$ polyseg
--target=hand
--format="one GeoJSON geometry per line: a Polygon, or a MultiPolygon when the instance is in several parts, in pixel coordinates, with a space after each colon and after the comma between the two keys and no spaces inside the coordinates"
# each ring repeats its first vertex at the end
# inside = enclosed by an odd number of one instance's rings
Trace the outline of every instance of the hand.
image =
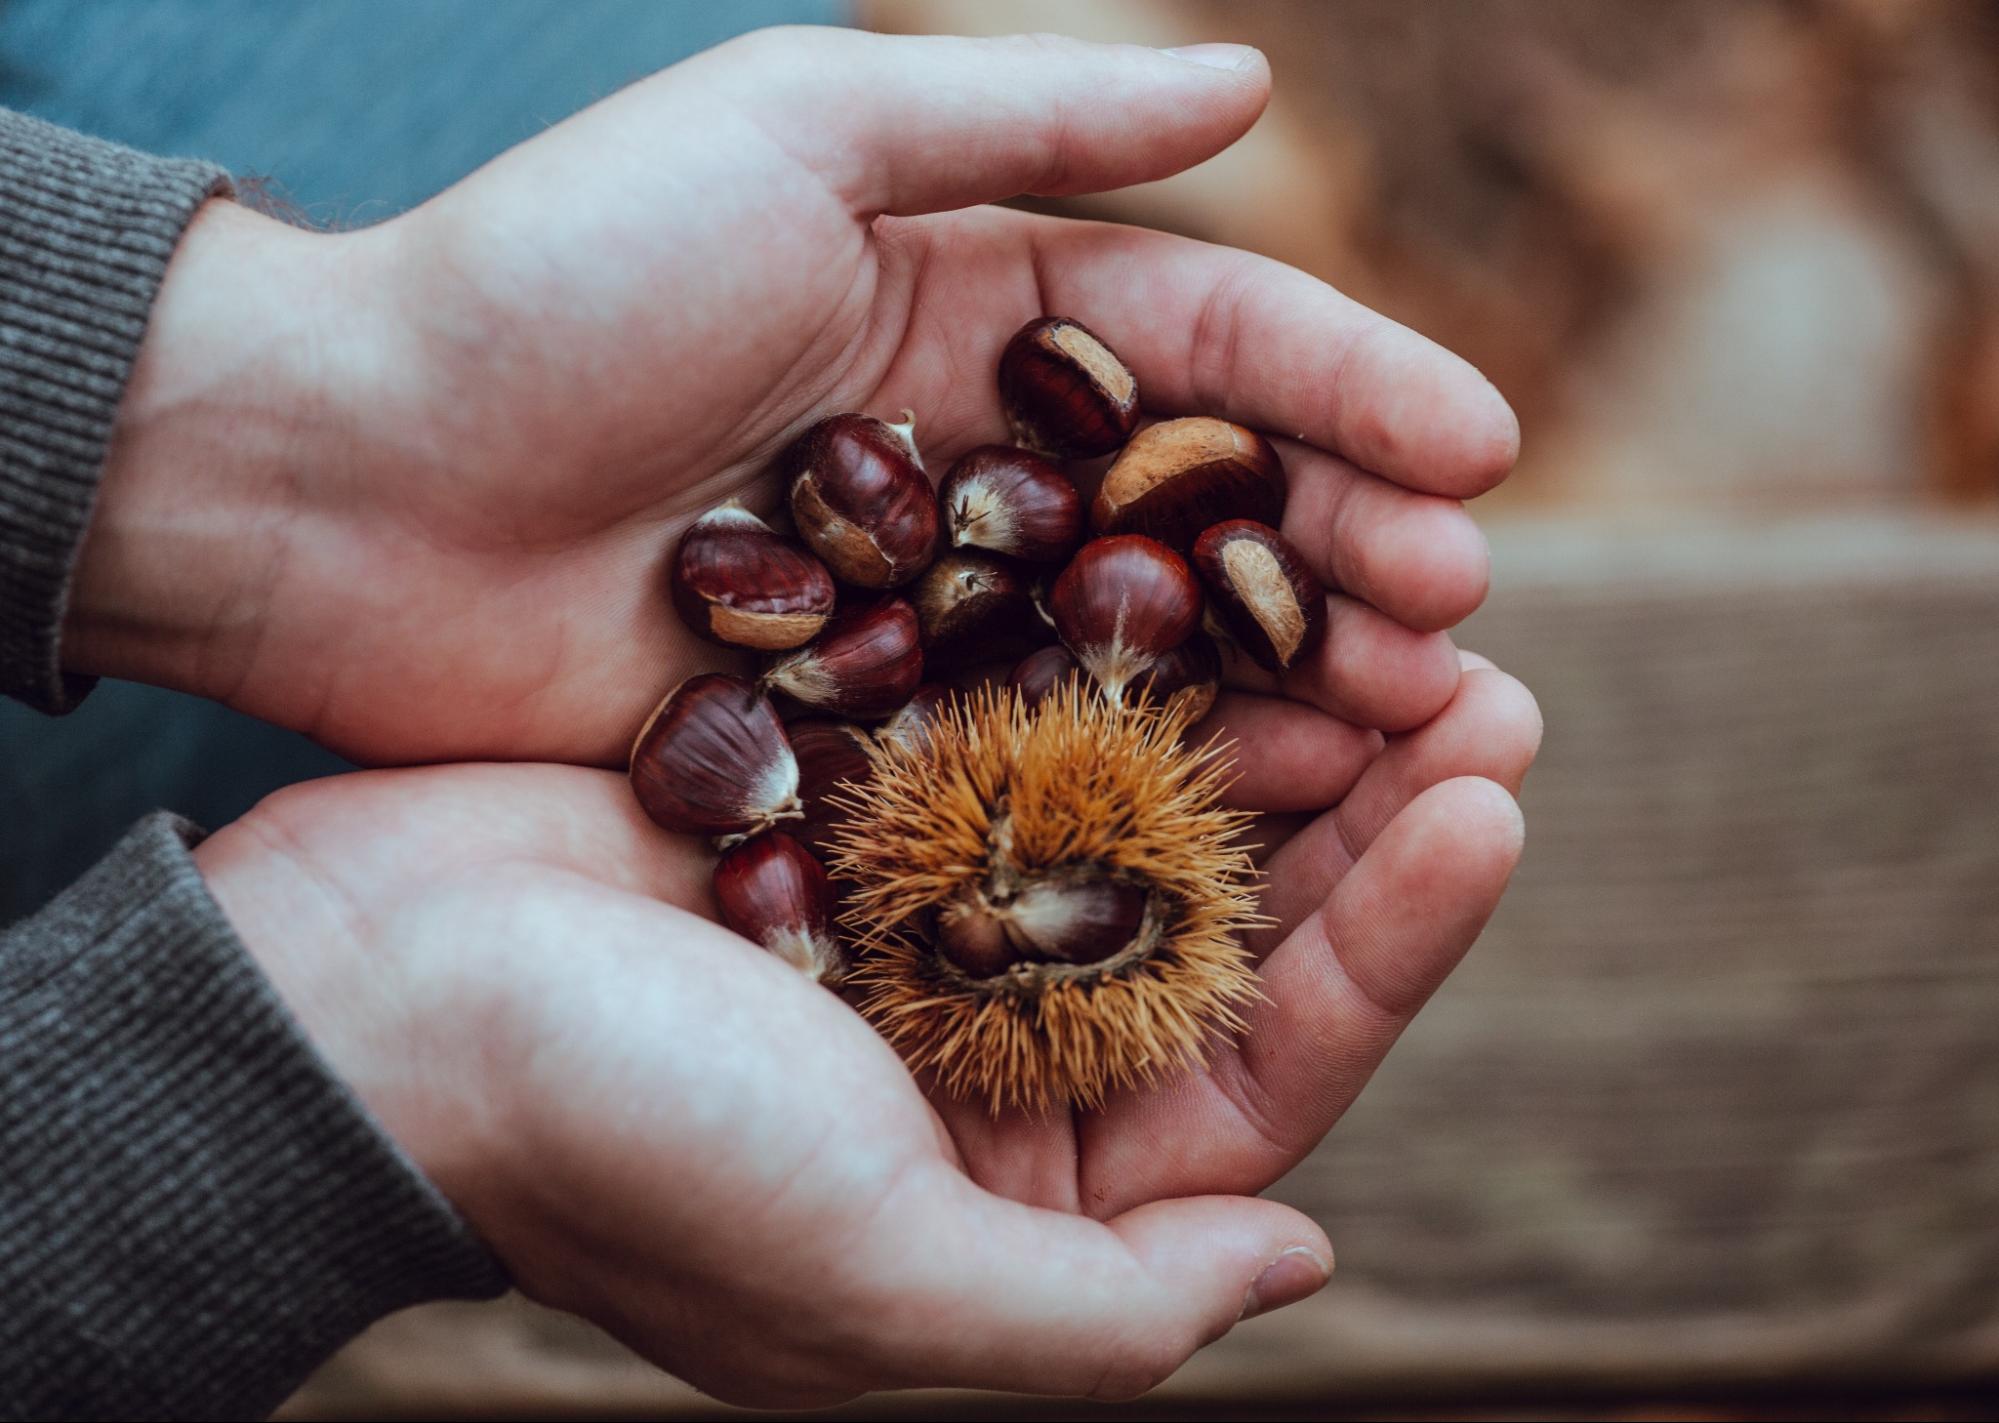
{"type": "Polygon", "coordinates": [[[1266,996],[1244,1043],[1155,1092],[1117,1097],[1102,1113],[1003,1114],[925,1095],[895,1056],[841,1000],[710,921],[707,850],[646,823],[619,775],[569,767],[465,766],[354,774],[287,789],[200,846],[196,856],[220,904],[324,1055],[493,1247],[528,1295],[594,1319],[639,1351],[725,1401],[811,1407],[887,1386],[962,1386],[1122,1398],[1145,1390],[1239,1318],[1316,1290],[1333,1258],[1320,1228],[1287,1207],[1252,1198],[1314,1145],[1485,922],[1520,851],[1520,823],[1511,798],[1538,739],[1538,715],[1519,686],[1474,658],[1444,714],[1364,759],[1340,806],[1298,832],[1273,858],[1266,907],[1281,923],[1259,945],[1266,996]]]}
{"type": "Polygon", "coordinates": [[[1285,526],[1336,594],[1326,655],[1286,681],[1300,708],[1236,705],[1300,743],[1340,721],[1393,732],[1423,724],[1453,695],[1458,665],[1444,630],[1474,608],[1485,591],[1485,545],[1457,502],[1497,483],[1514,460],[1518,428],[1493,388],[1457,359],[1289,268],[1173,236],[974,206],[1014,195],[1082,193],[1165,176],[1219,151],[1252,124],[1267,98],[1268,70],[1252,50],[1207,51],[1220,67],[1145,49],[1051,39],[886,38],[815,28],[751,35],[641,82],[521,146],[417,211],[355,234],[302,234],[222,202],[207,207],[188,234],[156,307],[78,578],[66,643],[70,670],[131,676],[213,695],[368,762],[487,757],[615,763],[649,705],[679,677],[727,659],[682,630],[663,595],[663,564],[684,525],[727,496],[767,511],[781,502],[767,462],[807,422],[833,410],[914,408],[933,473],[970,445],[1005,437],[991,375],[1001,342],[1032,315],[1068,313],[1104,332],[1135,370],[1151,413],[1218,413],[1281,435],[1293,491],[1285,526]]]}

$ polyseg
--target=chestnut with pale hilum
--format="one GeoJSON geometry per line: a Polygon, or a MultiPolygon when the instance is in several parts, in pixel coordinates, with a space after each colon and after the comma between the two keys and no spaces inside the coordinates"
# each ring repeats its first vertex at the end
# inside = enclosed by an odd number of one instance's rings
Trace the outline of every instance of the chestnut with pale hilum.
{"type": "Polygon", "coordinates": [[[1199,535],[1214,524],[1234,519],[1253,519],[1273,526],[1281,521],[1286,495],[1285,473],[1276,451],[1264,437],[1247,428],[1216,418],[1173,419],[1149,427],[1132,439],[1106,473],[1091,507],[1091,530],[1096,535],[1139,533],[1159,540],[1183,555],[1190,551],[1199,535]]]}
{"type": "Polygon", "coordinates": [[[1057,643],[1034,651],[1015,665],[1008,677],[1008,685],[1016,691],[1029,709],[1034,708],[1063,681],[1079,679],[1083,674],[1075,656],[1063,645],[1057,643]]]}
{"type": "Polygon", "coordinates": [[[951,687],[936,682],[919,686],[904,705],[877,728],[873,734],[876,740],[920,749],[928,744],[933,728],[946,711],[957,694],[951,687]]]}
{"type": "Polygon", "coordinates": [[[724,924],[816,981],[835,986],[844,974],[844,960],[833,930],[834,894],[828,872],[802,844],[782,831],[768,829],[723,852],[713,872],[712,887],[724,924]]]}
{"type": "Polygon", "coordinates": [[[704,674],[684,680],[660,702],[636,736],[629,760],[629,778],[640,805],[656,823],[671,831],[719,837],[746,837],[802,815],[798,766],[780,718],[767,697],[742,679],[723,674],[704,674]]]}
{"type": "Polygon", "coordinates": [[[1072,553],[1082,538],[1084,519],[1082,499],[1071,479],[1051,462],[1029,451],[1009,446],[989,445],[974,448],[954,463],[939,486],[938,499],[947,536],[953,547],[972,547],[1033,563],[1057,563],[1072,553]]]}
{"type": "Polygon", "coordinates": [[[778,468],[800,537],[840,580],[861,589],[881,590],[905,584],[928,566],[935,552],[938,523],[935,496],[920,460],[914,438],[914,414],[905,410],[903,422],[893,425],[865,414],[845,413],[823,418],[808,429],[779,457],[778,468]]]}
{"type": "Polygon", "coordinates": [[[917,616],[910,603],[899,597],[889,597],[839,613],[816,640],[775,660],[762,676],[760,686],[782,692],[810,708],[849,718],[869,720],[888,716],[904,705],[921,681],[924,663],[917,616]]]}
{"type": "Polygon", "coordinates": [[[1164,545],[1143,535],[1118,535],[1087,542],[1057,579],[1050,594],[1049,609],[1061,640],[1108,698],[1120,700],[1129,684],[1196,631],[1202,614],[1201,588],[1183,559],[1164,545]]]}
{"type": "Polygon", "coordinates": [[[1132,680],[1127,690],[1132,698],[1141,704],[1158,706],[1184,716],[1189,725],[1202,720],[1211,711],[1219,695],[1222,672],[1222,657],[1212,637],[1198,630],[1177,646],[1156,658],[1147,669],[1132,680]]]}
{"type": "Polygon", "coordinates": [[[1238,518],[1204,530],[1194,545],[1193,562],[1232,640],[1257,664],[1270,672],[1286,672],[1316,648],[1326,633],[1326,592],[1306,568],[1302,557],[1277,529],[1253,520],[1238,518]]]}
{"type": "Polygon", "coordinates": [[[824,564],[800,545],[779,535],[750,510],[733,500],[705,513],[689,527],[676,548],[670,572],[670,588],[675,606],[688,628],[711,643],[774,652],[799,646],[818,634],[835,611],[835,581],[824,564]]]}
{"type": "Polygon", "coordinates": [[[1041,317],[1022,327],[1004,346],[997,371],[1002,409],[1017,444],[1059,459],[1079,459],[1104,455],[1124,444],[1137,424],[1139,405],[1136,378],[1108,345],[1082,324],[1065,317],[1041,317]]]}

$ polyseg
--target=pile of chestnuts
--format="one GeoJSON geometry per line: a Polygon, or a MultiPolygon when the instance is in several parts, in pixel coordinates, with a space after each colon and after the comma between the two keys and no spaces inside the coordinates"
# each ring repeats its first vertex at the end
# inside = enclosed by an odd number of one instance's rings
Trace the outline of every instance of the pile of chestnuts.
{"type": "MultiPolygon", "coordinates": [[[[647,720],[631,751],[630,779],[643,810],[666,830],[712,837],[722,852],[714,872],[715,899],[728,926],[822,981],[838,984],[850,966],[836,919],[837,889],[826,860],[843,811],[839,789],[867,781],[878,744],[919,745],[959,693],[978,685],[1011,687],[1030,708],[1071,678],[1108,699],[1177,707],[1187,724],[1207,713],[1222,678],[1221,638],[1262,668],[1281,673],[1311,654],[1326,632],[1326,593],[1279,530],[1287,484],[1277,453],[1262,435],[1219,418],[1173,418],[1140,429],[1137,380],[1108,346],[1077,321],[1051,316],[1028,323],[1003,348],[998,387],[1014,445],[983,445],[960,456],[933,491],[907,411],[899,424],[852,412],[822,418],[794,441],[776,464],[795,537],[731,501],[688,527],[671,561],[671,595],[684,622],[702,638],[761,656],[756,676],[700,674],[672,689],[647,720]],[[1088,501],[1063,463],[1115,455],[1088,501]]],[[[1138,902],[1114,885],[1052,879],[1028,888],[994,923],[939,923],[934,948],[971,979],[989,979],[1019,962],[1086,963],[1119,955],[1141,926],[1138,902]]]]}

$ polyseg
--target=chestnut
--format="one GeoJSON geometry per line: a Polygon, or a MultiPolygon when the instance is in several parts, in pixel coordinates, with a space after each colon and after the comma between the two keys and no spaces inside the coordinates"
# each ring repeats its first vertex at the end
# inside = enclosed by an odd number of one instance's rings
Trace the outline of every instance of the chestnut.
{"type": "Polygon", "coordinates": [[[687,627],[706,640],[724,645],[767,651],[793,648],[813,638],[835,610],[835,584],[825,565],[799,545],[777,534],[758,516],[733,500],[703,514],[684,534],[676,550],[669,578],[674,604],[687,627]]]}
{"type": "Polygon", "coordinates": [[[1131,441],[1107,471],[1091,509],[1091,529],[1096,534],[1143,533],[1185,554],[1202,531],[1223,520],[1246,518],[1273,525],[1281,521],[1286,489],[1284,471],[1273,446],[1256,432],[1220,419],[1191,418],[1166,421],[1147,428],[1131,441]]]}
{"type": "Polygon", "coordinates": [[[1119,535],[1086,542],[1055,582],[1049,602],[1059,637],[1111,699],[1121,699],[1128,684],[1197,630],[1203,608],[1199,586],[1183,559],[1164,545],[1143,535],[1119,535]]]}
{"type": "Polygon", "coordinates": [[[1026,706],[1031,709],[1051,693],[1061,681],[1081,676],[1080,665],[1066,647],[1056,644],[1039,649],[1022,660],[1013,668],[1008,677],[1008,684],[1017,690],[1026,706]]]}
{"type": "Polygon", "coordinates": [[[922,750],[929,745],[932,729],[949,711],[957,695],[952,688],[942,684],[932,683],[919,686],[906,704],[874,731],[876,741],[922,750]]]}
{"type": "Polygon", "coordinates": [[[914,416],[905,410],[903,423],[894,425],[860,413],[844,413],[822,419],[806,431],[781,455],[778,466],[800,536],[840,579],[859,588],[884,589],[906,583],[930,563],[937,539],[937,511],[933,491],[920,463],[914,441],[914,416]]]}
{"type": "Polygon", "coordinates": [[[1288,671],[1324,637],[1327,621],[1325,590],[1307,570],[1301,555],[1274,527],[1243,518],[1219,524],[1205,531],[1195,542],[1193,561],[1234,642],[1258,665],[1272,672],[1288,671]]]}
{"type": "Polygon", "coordinates": [[[939,487],[938,498],[947,535],[953,547],[971,546],[1029,562],[1057,562],[1067,557],[1079,543],[1083,526],[1083,502],[1074,484],[1061,469],[1030,451],[1000,444],[974,447],[953,464],[939,487]]]}
{"type": "Polygon", "coordinates": [[[1137,383],[1131,372],[1103,341],[1080,323],[1064,317],[1042,317],[1028,323],[1009,340],[1000,357],[998,379],[1003,411],[1017,443],[1061,460],[1086,458],[1109,453],[1129,439],[1138,417],[1137,383]]]}
{"type": "Polygon", "coordinates": [[[803,815],[790,832],[816,855],[828,855],[833,835],[846,816],[829,798],[843,785],[863,787],[873,778],[873,763],[868,753],[869,735],[864,729],[843,721],[810,717],[791,723],[786,730],[798,767],[803,815]]]}
{"type": "Polygon", "coordinates": [[[815,857],[792,836],[773,829],[751,837],[724,853],[714,868],[712,886],[724,925],[817,981],[833,984],[842,977],[843,958],[833,932],[834,894],[828,874],[815,857]]]}
{"type": "Polygon", "coordinates": [[[780,819],[799,817],[798,767],[780,719],[768,700],[743,679],[722,674],[704,674],[684,680],[657,705],[634,740],[628,774],[640,805],[655,822],[670,831],[721,836],[749,834],[764,830],[780,819]]]}
{"type": "Polygon", "coordinates": [[[1099,963],[1129,946],[1143,926],[1148,897],[1144,888],[1109,877],[1091,868],[1030,879],[1009,901],[1001,924],[1011,944],[1022,956],[1037,960],[1076,964],[1099,963]]]}
{"type": "Polygon", "coordinates": [[[1020,960],[999,919],[981,893],[969,887],[937,910],[932,938],[939,953],[973,980],[997,977],[1020,960]]]}
{"type": "Polygon", "coordinates": [[[807,707],[849,718],[872,719],[887,716],[906,702],[922,678],[923,662],[917,614],[904,598],[889,597],[839,613],[816,640],[776,660],[763,674],[762,686],[782,691],[807,707]]]}
{"type": "Polygon", "coordinates": [[[1222,670],[1221,654],[1212,637],[1198,630],[1178,646],[1161,655],[1129,685],[1132,695],[1141,701],[1158,706],[1185,707],[1188,725],[1202,720],[1213,707],[1219,693],[1222,670]]]}
{"type": "Polygon", "coordinates": [[[981,551],[960,549],[944,553],[920,577],[908,592],[919,622],[926,661],[935,667],[956,667],[976,662],[1004,660],[1044,637],[1027,585],[1007,561],[981,551]]]}

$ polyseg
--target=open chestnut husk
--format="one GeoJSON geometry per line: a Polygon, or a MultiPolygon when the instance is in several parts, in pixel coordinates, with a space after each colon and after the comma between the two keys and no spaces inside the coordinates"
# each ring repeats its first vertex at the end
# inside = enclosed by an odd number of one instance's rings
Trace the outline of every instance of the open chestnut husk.
{"type": "Polygon", "coordinates": [[[798,767],[780,719],[768,699],[742,679],[722,674],[705,674],[684,680],[660,702],[636,736],[629,761],[629,777],[639,804],[656,823],[671,831],[716,836],[750,835],[801,814],[798,767]]]}
{"type": "Polygon", "coordinates": [[[1166,421],[1147,428],[1131,440],[1105,475],[1091,509],[1091,529],[1097,535],[1139,533],[1159,540],[1178,552],[1187,553],[1200,533],[1218,522],[1241,518],[1274,525],[1281,520],[1286,492],[1285,472],[1272,445],[1256,432],[1223,420],[1202,417],[1166,421]]]}
{"type": "Polygon", "coordinates": [[[931,562],[937,540],[937,510],[932,487],[921,466],[914,440],[914,416],[904,411],[904,423],[893,425],[865,414],[847,413],[824,418],[808,429],[781,455],[778,466],[801,538],[840,580],[864,589],[886,589],[909,581],[931,562]]]}
{"type": "Polygon", "coordinates": [[[1029,451],[1011,446],[987,445],[974,448],[954,463],[939,486],[938,498],[947,537],[954,547],[972,547],[1030,562],[1057,562],[1067,557],[1081,540],[1084,520],[1083,500],[1068,476],[1049,461],[1029,451]]]}
{"type": "Polygon", "coordinates": [[[1121,699],[1128,684],[1189,637],[1199,626],[1203,606],[1199,585],[1183,559],[1164,545],[1143,535],[1119,535],[1086,542],[1055,582],[1048,607],[1063,643],[1112,700],[1121,699]]]}
{"type": "Polygon", "coordinates": [[[1109,453],[1129,438],[1139,416],[1136,378],[1105,342],[1080,323],[1065,317],[1044,317],[1028,323],[1009,340],[1001,355],[998,377],[1002,407],[1017,444],[1060,459],[1081,459],[1109,453]]]}
{"type": "Polygon", "coordinates": [[[942,668],[961,667],[971,663],[1005,660],[1045,636],[1026,582],[1008,561],[978,550],[958,549],[945,552],[913,584],[907,594],[917,614],[927,664],[942,668]]]}
{"type": "Polygon", "coordinates": [[[790,835],[774,830],[760,833],[726,851],[715,866],[711,883],[724,924],[733,930],[817,981],[835,985],[843,974],[843,958],[833,931],[834,894],[828,872],[808,850],[790,835]]]}
{"type": "Polygon", "coordinates": [[[839,716],[865,720],[888,716],[906,702],[921,680],[924,662],[917,616],[910,603],[897,596],[840,612],[814,642],[782,656],[765,671],[761,685],[781,691],[806,706],[839,716]]]}
{"type": "Polygon", "coordinates": [[[710,642],[763,651],[788,649],[807,642],[821,630],[834,611],[836,594],[833,578],[823,563],[802,547],[776,533],[759,517],[733,500],[703,514],[682,536],[671,565],[670,589],[677,610],[689,629],[710,642]]]}
{"type": "Polygon", "coordinates": [[[1193,563],[1234,642],[1258,665],[1272,672],[1286,672],[1314,649],[1326,633],[1326,592],[1305,567],[1302,557],[1275,527],[1242,518],[1219,524],[1203,532],[1194,545],[1193,563]]]}

